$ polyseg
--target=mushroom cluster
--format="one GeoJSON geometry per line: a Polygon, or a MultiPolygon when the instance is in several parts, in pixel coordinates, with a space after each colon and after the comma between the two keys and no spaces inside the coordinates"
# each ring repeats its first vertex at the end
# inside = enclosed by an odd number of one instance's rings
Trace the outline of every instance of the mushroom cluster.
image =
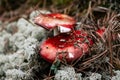
{"type": "MultiPolygon", "coordinates": [[[[51,63],[57,59],[63,60],[64,59],[68,62],[74,61],[75,60],[79,58],[83,55],[87,53],[89,49],[90,48],[88,47],[93,45],[93,41],[92,40],[85,31],[81,30],[75,30],[74,28],[76,23],[75,19],[67,15],[63,14],[55,13],[51,13],[53,14],[41,14],[37,16],[34,20],[35,24],[39,25],[48,30],[54,30],[56,31],[57,29],[57,34],[55,34],[55,36],[49,38],[43,42],[40,46],[40,52],[39,52],[42,57],[49,62],[51,62],[51,63]]],[[[98,32],[99,34],[99,31],[98,32]]],[[[101,35],[101,32],[100,33],[101,35]]]]}

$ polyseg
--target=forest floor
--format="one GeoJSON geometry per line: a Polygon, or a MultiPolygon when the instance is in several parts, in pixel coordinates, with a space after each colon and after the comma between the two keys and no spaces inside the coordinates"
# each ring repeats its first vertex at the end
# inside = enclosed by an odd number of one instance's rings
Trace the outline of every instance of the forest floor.
{"type": "Polygon", "coordinates": [[[108,2],[108,5],[106,1],[94,2],[96,1],[88,1],[87,3],[87,0],[81,1],[77,0],[73,1],[66,0],[66,2],[59,2],[63,0],[59,0],[55,2],[53,2],[53,0],[46,2],[46,0],[33,2],[29,0],[24,1],[20,0],[20,2],[13,2],[17,5],[13,5],[12,1],[12,0],[8,1],[8,0],[5,2],[1,0],[0,11],[0,80],[44,80],[54,80],[52,79],[59,80],[120,80],[120,26],[120,16],[118,7],[119,3],[117,2],[116,4],[113,0],[113,3],[108,2]],[[68,63],[64,63],[52,64],[44,60],[39,54],[39,47],[44,40],[48,36],[49,32],[43,28],[35,24],[33,20],[39,13],[45,13],[43,14],[52,13],[63,13],[71,16],[75,18],[77,22],[77,26],[76,24],[77,29],[82,29],[88,32],[91,37],[94,38],[95,44],[91,48],[89,52],[89,55],[85,56],[84,56],[79,60],[70,64],[68,63]],[[100,28],[105,26],[106,30],[106,33],[105,31],[104,37],[101,38],[95,35],[94,31],[100,28]]]}

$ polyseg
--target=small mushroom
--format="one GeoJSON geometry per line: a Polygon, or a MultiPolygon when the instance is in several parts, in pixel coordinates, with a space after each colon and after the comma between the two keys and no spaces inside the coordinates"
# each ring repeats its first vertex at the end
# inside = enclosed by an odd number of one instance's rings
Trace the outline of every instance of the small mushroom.
{"type": "Polygon", "coordinates": [[[53,14],[41,14],[37,16],[34,20],[34,22],[38,25],[42,26],[44,28],[49,30],[53,30],[54,28],[54,32],[58,32],[54,34],[57,35],[59,33],[64,33],[69,32],[73,29],[76,22],[77,21],[73,20],[75,19],[67,15],[63,14],[55,13],[51,13],[53,14]]]}
{"type": "Polygon", "coordinates": [[[88,52],[89,48],[89,44],[92,45],[93,43],[92,41],[85,32],[79,31],[74,31],[76,32],[66,33],[61,33],[56,36],[53,37],[48,39],[41,44],[40,49],[40,54],[43,58],[49,62],[52,62],[57,58],[61,60],[64,59],[68,62],[69,62],[73,61],[77,59],[83,55],[88,52]],[[89,43],[85,42],[86,39],[88,39],[89,43]]]}
{"type": "Polygon", "coordinates": [[[102,27],[95,32],[102,38],[106,29],[105,27],[102,27]]]}

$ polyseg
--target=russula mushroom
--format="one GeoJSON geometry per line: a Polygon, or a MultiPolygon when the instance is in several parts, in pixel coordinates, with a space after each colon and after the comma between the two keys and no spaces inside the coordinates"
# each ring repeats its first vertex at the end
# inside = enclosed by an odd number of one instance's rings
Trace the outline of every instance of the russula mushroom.
{"type": "MultiPolygon", "coordinates": [[[[41,26],[46,29],[51,30],[57,29],[59,31],[59,35],[58,33],[57,35],[50,38],[49,38],[43,42],[40,46],[40,52],[39,52],[42,57],[49,62],[54,62],[56,58],[60,59],[61,60],[65,59],[68,63],[69,62],[73,61],[81,57],[81,55],[83,55],[87,53],[89,49],[90,48],[88,47],[93,45],[93,41],[92,40],[85,31],[79,30],[74,30],[74,26],[76,23],[76,21],[71,17],[67,15],[63,14],[55,13],[51,13],[53,14],[41,14],[39,15],[34,19],[35,23],[41,26]]],[[[101,30],[97,30],[96,32],[99,36],[103,36],[104,30],[105,29],[99,29],[101,30]]]]}
{"type": "Polygon", "coordinates": [[[63,14],[55,13],[51,13],[53,14],[41,14],[37,16],[34,20],[34,22],[38,25],[43,26],[41,27],[45,28],[49,30],[53,30],[53,28],[56,32],[63,33],[70,32],[73,28],[75,24],[76,21],[74,20],[75,19],[67,15],[63,14]]]}
{"type": "Polygon", "coordinates": [[[87,52],[88,52],[89,46],[89,44],[92,45],[93,43],[91,39],[87,37],[89,36],[84,32],[80,31],[76,31],[73,33],[74,32],[68,33],[62,33],[58,35],[48,39],[41,44],[40,49],[41,49],[40,51],[40,55],[46,60],[50,62],[52,62],[57,58],[59,58],[61,61],[63,58],[66,59],[67,62],[70,62],[75,60],[79,58],[79,57],[87,52]],[[89,43],[88,44],[85,40],[88,39],[89,43]]]}

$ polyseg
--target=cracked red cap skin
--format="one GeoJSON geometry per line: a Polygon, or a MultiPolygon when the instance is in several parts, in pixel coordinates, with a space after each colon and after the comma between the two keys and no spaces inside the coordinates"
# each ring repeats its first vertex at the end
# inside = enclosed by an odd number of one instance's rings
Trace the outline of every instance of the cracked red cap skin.
{"type": "Polygon", "coordinates": [[[46,61],[51,62],[51,63],[55,61],[56,58],[59,58],[60,60],[64,59],[68,62],[74,61],[75,60],[79,58],[87,52],[88,52],[89,48],[90,47],[88,46],[93,44],[93,42],[89,37],[88,39],[88,35],[84,32],[80,31],[76,31],[72,33],[62,33],[58,35],[48,39],[41,44],[40,49],[40,54],[46,61]],[[86,43],[86,38],[89,41],[87,42],[86,43]]]}
{"type": "Polygon", "coordinates": [[[35,24],[39,25],[46,29],[50,30],[53,29],[58,26],[61,26],[72,29],[74,26],[76,22],[75,19],[67,15],[63,14],[56,13],[53,13],[49,14],[41,14],[37,16],[34,20],[35,24]]]}

